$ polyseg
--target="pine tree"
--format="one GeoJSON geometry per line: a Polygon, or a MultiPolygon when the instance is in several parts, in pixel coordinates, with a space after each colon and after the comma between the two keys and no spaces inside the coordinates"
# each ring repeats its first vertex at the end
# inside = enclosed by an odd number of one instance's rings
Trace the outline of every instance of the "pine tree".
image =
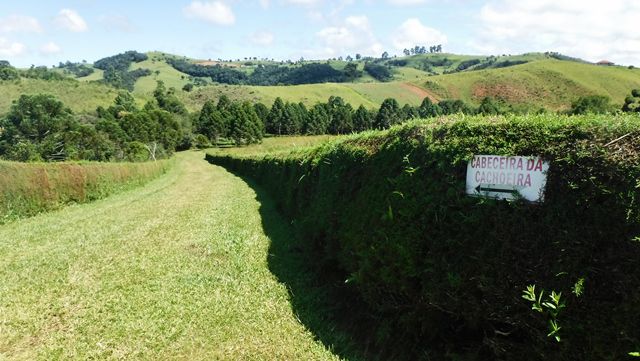
{"type": "Polygon", "coordinates": [[[373,125],[373,116],[371,112],[362,105],[360,105],[356,111],[353,117],[353,121],[354,131],[359,132],[371,129],[373,125]]]}
{"type": "Polygon", "coordinates": [[[329,123],[329,116],[326,104],[316,103],[309,112],[303,127],[303,133],[305,134],[318,135],[327,133],[327,127],[329,123]]]}
{"type": "Polygon", "coordinates": [[[398,103],[395,99],[391,98],[386,98],[383,102],[380,108],[376,117],[374,126],[378,129],[386,129],[395,124],[400,122],[402,118],[402,114],[398,103]]]}
{"type": "Polygon", "coordinates": [[[265,123],[266,131],[267,133],[281,135],[283,134],[282,124],[284,115],[284,110],[285,106],[281,98],[277,97],[274,102],[270,111],[267,117],[267,122],[265,123]]]}
{"type": "Polygon", "coordinates": [[[220,137],[226,137],[228,132],[227,123],[221,112],[217,108],[213,101],[209,100],[203,105],[196,127],[196,133],[205,135],[213,144],[217,144],[220,137]]]}
{"type": "Polygon", "coordinates": [[[426,97],[422,102],[418,109],[418,113],[420,117],[424,118],[428,118],[435,117],[441,114],[441,110],[438,105],[433,103],[430,98],[426,97]]]}

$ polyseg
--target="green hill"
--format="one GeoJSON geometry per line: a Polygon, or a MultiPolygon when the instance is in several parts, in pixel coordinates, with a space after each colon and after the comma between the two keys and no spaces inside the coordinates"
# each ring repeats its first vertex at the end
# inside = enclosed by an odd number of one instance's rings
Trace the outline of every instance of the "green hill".
{"type": "MultiPolygon", "coordinates": [[[[376,109],[386,97],[394,97],[401,104],[417,105],[426,97],[438,100],[456,98],[477,106],[484,97],[489,96],[522,111],[534,111],[543,107],[550,110],[565,110],[579,97],[586,95],[607,95],[615,105],[621,105],[631,89],[640,88],[640,70],[617,66],[599,66],[553,53],[531,53],[519,55],[482,56],[447,54],[423,54],[383,59],[361,59],[355,62],[362,75],[351,82],[264,86],[219,84],[206,77],[194,77],[175,69],[168,61],[177,59],[205,66],[219,66],[250,74],[262,65],[275,65],[292,68],[311,63],[326,63],[337,71],[342,71],[349,62],[339,59],[323,61],[285,62],[251,59],[235,61],[201,60],[158,52],[147,52],[148,59],[131,65],[130,70],[150,69],[151,75],[141,77],[135,83],[133,93],[140,104],[149,100],[158,80],[163,81],[168,88],[175,88],[177,96],[182,100],[190,111],[198,111],[206,100],[215,99],[224,94],[233,99],[272,104],[276,97],[293,102],[302,102],[309,106],[327,100],[331,95],[340,96],[355,107],[361,105],[376,109]],[[394,77],[388,82],[379,82],[363,70],[365,61],[370,61],[386,67],[394,77]],[[186,84],[195,84],[191,92],[183,91],[186,84]]],[[[12,101],[23,93],[47,92],[56,95],[77,112],[91,112],[99,105],[109,105],[118,90],[100,83],[104,73],[100,68],[90,75],[71,81],[25,79],[0,82],[0,88],[6,96],[0,99],[0,113],[6,112],[12,101]]]]}

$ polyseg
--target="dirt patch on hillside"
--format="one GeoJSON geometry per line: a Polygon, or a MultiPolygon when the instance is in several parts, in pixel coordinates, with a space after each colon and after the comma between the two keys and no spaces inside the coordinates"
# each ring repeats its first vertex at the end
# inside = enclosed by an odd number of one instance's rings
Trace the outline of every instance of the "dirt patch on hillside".
{"type": "Polygon", "coordinates": [[[530,89],[524,86],[508,83],[497,83],[491,84],[482,83],[473,85],[472,92],[473,99],[482,99],[485,97],[490,97],[504,100],[508,102],[517,103],[526,103],[531,101],[531,100],[545,96],[544,92],[534,88],[530,89]]]}
{"type": "Polygon", "coordinates": [[[426,97],[430,98],[434,102],[438,100],[436,96],[424,89],[417,86],[413,84],[407,83],[402,83],[401,86],[402,88],[407,90],[416,95],[422,99],[426,97]]]}

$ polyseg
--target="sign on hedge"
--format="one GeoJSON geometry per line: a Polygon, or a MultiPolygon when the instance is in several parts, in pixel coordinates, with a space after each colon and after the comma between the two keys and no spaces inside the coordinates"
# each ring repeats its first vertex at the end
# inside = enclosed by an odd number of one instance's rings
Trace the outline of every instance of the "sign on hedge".
{"type": "Polygon", "coordinates": [[[543,200],[546,181],[546,174],[549,168],[549,164],[538,157],[505,156],[487,155],[475,155],[468,164],[466,182],[466,193],[470,195],[502,199],[515,199],[522,198],[532,202],[539,202],[543,200]]]}

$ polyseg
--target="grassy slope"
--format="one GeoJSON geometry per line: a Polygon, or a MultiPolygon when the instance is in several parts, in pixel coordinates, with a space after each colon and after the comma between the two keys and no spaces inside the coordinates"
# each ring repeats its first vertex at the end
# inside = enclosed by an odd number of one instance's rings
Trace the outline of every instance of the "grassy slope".
{"type": "Polygon", "coordinates": [[[579,96],[594,94],[608,95],[615,104],[621,105],[631,89],[640,87],[640,70],[620,67],[605,67],[587,64],[549,59],[501,69],[493,69],[427,77],[413,82],[418,85],[427,88],[442,98],[458,98],[477,104],[481,98],[487,95],[503,99],[511,103],[555,109],[564,109],[579,96]]]}
{"type": "Polygon", "coordinates": [[[61,81],[47,81],[36,79],[31,79],[21,78],[20,81],[0,81],[0,92],[3,94],[0,97],[0,114],[7,113],[11,105],[12,101],[16,100],[23,94],[32,94],[45,93],[52,94],[56,96],[75,112],[81,113],[94,112],[98,105],[106,106],[110,105],[117,94],[117,90],[111,87],[96,83],[89,83],[69,80],[61,81]]]}
{"type": "MultiPolygon", "coordinates": [[[[224,94],[235,100],[259,101],[269,105],[279,96],[286,101],[303,102],[308,105],[326,101],[332,95],[340,96],[355,107],[362,104],[369,108],[377,108],[385,98],[394,97],[402,104],[418,105],[427,95],[436,99],[459,98],[476,105],[485,96],[500,98],[520,108],[537,110],[540,106],[552,110],[566,109],[579,96],[591,94],[601,94],[609,96],[614,104],[621,105],[631,89],[640,87],[640,69],[628,69],[624,67],[604,67],[570,61],[551,60],[543,54],[535,53],[519,55],[498,56],[496,62],[526,60],[530,63],[511,67],[431,76],[419,69],[425,59],[447,58],[453,62],[449,67],[432,67],[437,74],[454,69],[463,61],[475,58],[484,59],[486,57],[451,54],[430,54],[405,57],[408,63],[406,67],[393,67],[394,81],[387,83],[379,83],[366,74],[354,83],[331,83],[291,86],[238,86],[215,84],[196,88],[191,94],[180,90],[189,82],[188,76],[174,69],[163,60],[169,57],[178,58],[178,56],[150,51],[148,60],[132,65],[132,69],[147,68],[161,73],[141,78],[136,83],[134,93],[140,105],[152,98],[151,94],[156,85],[156,80],[163,80],[167,87],[175,87],[178,95],[191,111],[199,110],[207,99],[215,99],[224,94]],[[407,86],[408,83],[425,91],[407,86]]],[[[74,85],[58,82],[49,83],[35,80],[24,80],[22,88],[5,82],[0,87],[7,90],[9,97],[0,99],[0,114],[7,110],[11,100],[21,93],[50,92],[58,96],[75,110],[82,112],[93,111],[97,105],[109,105],[117,92],[113,89],[93,83],[74,85]]],[[[96,80],[100,78],[102,71],[97,72],[81,80],[96,80]]],[[[346,62],[330,61],[331,66],[342,68],[346,62]]],[[[263,62],[251,61],[256,64],[263,62]]]]}
{"type": "MultiPolygon", "coordinates": [[[[267,257],[270,241],[264,232],[259,211],[274,214],[271,204],[257,202],[255,194],[243,181],[220,168],[211,166],[202,160],[203,153],[181,153],[173,170],[143,188],[89,204],[70,207],[22,221],[0,226],[0,329],[0,359],[181,359],[322,360],[337,359],[302,326],[293,312],[286,287],[268,270],[267,257]]],[[[278,218],[278,227],[286,233],[287,225],[278,218]]]]}

